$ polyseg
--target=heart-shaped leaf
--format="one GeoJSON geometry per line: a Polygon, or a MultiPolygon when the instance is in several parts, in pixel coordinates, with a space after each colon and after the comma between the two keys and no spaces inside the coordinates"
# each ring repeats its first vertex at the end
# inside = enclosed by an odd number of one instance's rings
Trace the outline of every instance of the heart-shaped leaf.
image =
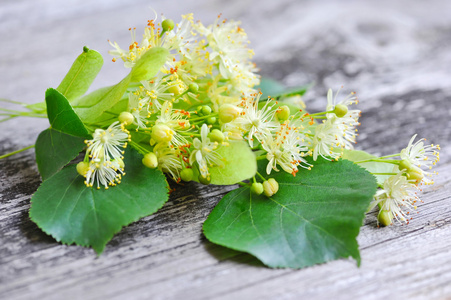
{"type": "Polygon", "coordinates": [[[214,243],[254,255],[269,267],[281,267],[300,268],[340,258],[352,257],[360,263],[360,256],[356,239],[364,217],[365,212],[376,190],[376,179],[362,168],[346,160],[330,162],[320,158],[311,171],[300,170],[295,177],[282,171],[270,176],[277,180],[281,188],[273,197],[251,195],[249,187],[243,187],[227,194],[214,209],[204,224],[203,228],[205,236],[214,243]]]}
{"type": "Polygon", "coordinates": [[[46,100],[47,112],[50,124],[50,128],[41,132],[36,142],[35,147],[36,159],[39,171],[44,181],[45,180],[56,173],[78,155],[81,150],[85,147],[84,140],[90,136],[87,130],[77,115],[72,108],[68,101],[61,93],[51,88],[46,91],[46,100]]]}
{"type": "Polygon", "coordinates": [[[105,190],[85,186],[83,177],[78,174],[74,165],[68,166],[44,182],[33,196],[31,201],[30,218],[45,232],[65,244],[76,244],[84,246],[90,246],[99,254],[103,251],[107,242],[123,227],[155,212],[168,200],[168,186],[165,176],[161,171],[144,168],[141,162],[142,156],[133,150],[129,148],[125,154],[125,168],[127,173],[120,184],[105,190]]]}

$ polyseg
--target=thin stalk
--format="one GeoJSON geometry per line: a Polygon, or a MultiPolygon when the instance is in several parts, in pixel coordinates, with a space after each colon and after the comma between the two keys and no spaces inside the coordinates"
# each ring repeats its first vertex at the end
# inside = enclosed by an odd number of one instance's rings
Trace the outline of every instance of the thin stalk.
{"type": "Polygon", "coordinates": [[[396,153],[398,154],[394,154],[385,156],[378,157],[381,159],[389,158],[394,157],[400,156],[400,153],[396,153]]]}
{"type": "Polygon", "coordinates": [[[1,156],[0,155],[0,159],[2,159],[13,155],[24,151],[34,147],[36,145],[32,145],[28,146],[24,148],[8,153],[1,156]]]}
{"type": "Polygon", "coordinates": [[[243,186],[247,186],[250,184],[242,182],[238,182],[239,185],[243,186]]]}
{"type": "Polygon", "coordinates": [[[374,159],[369,159],[361,161],[353,162],[357,164],[369,162],[377,162],[388,163],[392,164],[399,165],[399,161],[397,160],[381,159],[376,158],[374,159]]]}
{"type": "Polygon", "coordinates": [[[129,141],[130,145],[134,148],[139,152],[144,155],[149,152],[148,151],[148,150],[141,146],[137,143],[133,141],[129,141]]]}
{"type": "Polygon", "coordinates": [[[392,173],[388,172],[390,173],[372,173],[370,174],[377,175],[395,175],[398,173],[392,173]]]}
{"type": "Polygon", "coordinates": [[[17,101],[10,100],[8,99],[0,98],[1,103],[2,102],[6,102],[9,103],[16,104],[20,105],[25,106],[28,104],[17,101]]]}
{"type": "Polygon", "coordinates": [[[323,115],[329,113],[333,113],[333,111],[324,111],[326,112],[321,112],[313,114],[308,114],[307,117],[310,117],[323,115]]]}
{"type": "Polygon", "coordinates": [[[210,117],[214,117],[218,116],[218,113],[214,113],[207,116],[205,116],[194,118],[190,118],[189,120],[190,122],[195,121],[206,119],[210,117]]]}
{"type": "Polygon", "coordinates": [[[255,173],[264,181],[266,181],[266,178],[265,178],[258,172],[255,173]]]}
{"type": "Polygon", "coordinates": [[[257,162],[259,160],[261,160],[266,159],[266,155],[263,155],[256,157],[257,162]]]}

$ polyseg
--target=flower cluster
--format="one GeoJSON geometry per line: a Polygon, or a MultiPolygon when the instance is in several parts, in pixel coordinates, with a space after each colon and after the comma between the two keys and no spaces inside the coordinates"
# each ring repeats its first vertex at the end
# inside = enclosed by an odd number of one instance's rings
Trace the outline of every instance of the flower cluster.
{"type": "MultiPolygon", "coordinates": [[[[117,115],[117,120],[106,129],[95,129],[93,139],[87,142],[87,157],[78,167],[79,173],[85,176],[87,186],[107,187],[119,183],[124,171],[122,155],[127,142],[143,155],[143,163],[146,167],[161,169],[177,182],[195,180],[204,184],[211,183],[211,168],[221,168],[228,159],[221,155],[221,147],[227,147],[233,141],[240,141],[248,145],[256,155],[256,160],[266,160],[266,173],[284,171],[295,176],[301,168],[310,170],[318,159],[337,160],[343,156],[345,149],[352,150],[356,141],[360,110],[350,108],[359,102],[354,92],[343,97],[339,96],[341,88],[335,93],[329,88],[324,112],[310,114],[305,110],[305,106],[296,94],[277,95],[277,99],[263,96],[257,88],[260,82],[256,67],[252,60],[253,50],[249,48],[249,41],[239,22],[224,19],[220,16],[210,25],[206,26],[200,22],[195,22],[192,14],[184,15],[177,25],[171,19],[149,20],[140,43],[136,38],[136,29],[131,29],[132,40],[129,46],[123,50],[117,43],[110,43],[115,48],[109,53],[114,56],[113,61],[122,60],[126,68],[134,69],[151,49],[162,48],[169,53],[156,75],[129,86],[125,96],[126,108],[117,115]]],[[[432,167],[438,160],[438,146],[425,146],[423,140],[414,143],[415,135],[406,148],[399,153],[400,160],[377,158],[378,162],[395,164],[393,174],[380,187],[372,204],[380,207],[379,219],[384,224],[390,224],[394,218],[399,222],[408,222],[408,210],[416,208],[415,203],[419,200],[415,193],[421,184],[432,184],[431,174],[423,169],[432,167]]],[[[257,172],[263,183],[259,183],[254,176],[251,190],[256,194],[264,194],[270,197],[278,191],[278,183],[273,179],[267,180],[257,172]]]]}
{"type": "Polygon", "coordinates": [[[267,159],[267,174],[281,169],[296,176],[299,167],[309,169],[313,166],[305,158],[312,155],[314,161],[320,156],[330,160],[339,159],[343,149],[352,149],[360,110],[348,110],[348,106],[357,102],[354,92],[336,105],[337,92],[334,98],[332,91],[328,92],[326,111],[309,115],[302,107],[285,104],[283,97],[279,99],[263,98],[261,92],[255,89],[260,80],[255,65],[251,60],[253,53],[245,32],[237,21],[227,21],[219,16],[213,24],[207,26],[193,20],[193,14],[182,16],[181,22],[177,24],[166,18],[158,25],[155,20],[149,20],[140,43],[136,40],[136,29],[131,29],[132,41],[128,48],[123,49],[116,43],[110,43],[115,49],[109,52],[114,56],[113,61],[122,60],[126,68],[133,68],[146,52],[155,47],[161,47],[169,50],[169,55],[157,75],[129,88],[127,110],[121,112],[118,117],[123,135],[115,134],[115,139],[105,138],[105,132],[118,129],[119,124],[113,123],[108,130],[97,129],[88,145],[87,152],[92,161],[79,172],[86,177],[87,184],[112,185],[119,182],[122,169],[117,161],[121,160],[119,147],[125,147],[125,140],[130,140],[130,145],[144,155],[143,164],[164,171],[176,181],[190,181],[198,173],[198,181],[208,184],[211,179],[210,168],[222,166],[225,159],[217,151],[222,147],[227,147],[229,140],[245,140],[251,149],[260,152],[258,159],[267,159]],[[126,128],[134,130],[137,134],[129,135],[126,128]]]}
{"type": "Polygon", "coordinates": [[[397,223],[406,224],[412,219],[411,212],[417,209],[417,202],[421,201],[417,194],[423,184],[430,185],[435,182],[430,178],[437,172],[428,172],[439,160],[439,154],[440,146],[432,144],[430,145],[425,145],[425,139],[421,139],[415,142],[416,135],[413,135],[406,148],[402,149],[400,153],[373,160],[382,163],[394,164],[393,171],[393,175],[387,178],[381,186],[381,190],[377,192],[371,207],[378,205],[380,209],[378,216],[378,221],[384,225],[392,224],[394,219],[397,223]],[[384,158],[399,156],[401,159],[397,160],[384,158]]]}

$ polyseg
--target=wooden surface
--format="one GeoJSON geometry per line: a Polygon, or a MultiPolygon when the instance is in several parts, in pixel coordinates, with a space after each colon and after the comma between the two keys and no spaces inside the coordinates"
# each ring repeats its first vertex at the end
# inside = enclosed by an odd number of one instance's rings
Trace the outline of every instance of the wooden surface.
{"type": "MultiPolygon", "coordinates": [[[[445,1],[273,1],[161,1],[134,1],[132,5],[122,1],[43,1],[5,0],[0,3],[0,97],[33,103],[42,100],[47,87],[56,87],[84,45],[100,51],[107,61],[93,88],[117,82],[126,71],[109,60],[107,38],[128,45],[128,27],[143,28],[145,21],[153,16],[149,6],[177,20],[182,13],[195,12],[195,18],[211,23],[219,12],[229,19],[241,19],[255,49],[257,62],[263,74],[279,80],[290,86],[315,83],[304,99],[315,110],[325,106],[325,92],[329,86],[336,89],[341,85],[358,93],[363,113],[357,147],[378,154],[390,154],[404,147],[414,132],[443,147],[435,185],[424,189],[418,214],[408,226],[376,227],[375,213],[369,213],[358,239],[363,262],[359,269],[352,260],[341,260],[300,270],[269,269],[250,256],[222,248],[206,241],[201,232],[202,223],[221,197],[235,187],[203,186],[192,184],[177,188],[166,205],[158,212],[127,227],[108,244],[103,255],[97,258],[92,249],[61,245],[42,232],[28,219],[29,199],[40,183],[32,149],[0,162],[0,299],[353,299],[451,299],[451,1],[445,1]]],[[[1,154],[33,144],[39,132],[48,126],[46,120],[20,119],[0,124],[1,154]]]]}

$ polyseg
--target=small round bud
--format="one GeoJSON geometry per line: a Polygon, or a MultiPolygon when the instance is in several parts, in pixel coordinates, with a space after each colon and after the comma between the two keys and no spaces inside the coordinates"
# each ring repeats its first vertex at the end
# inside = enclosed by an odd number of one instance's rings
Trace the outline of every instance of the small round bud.
{"type": "Polygon", "coordinates": [[[211,180],[209,178],[205,177],[201,176],[203,175],[199,175],[198,178],[199,182],[205,185],[209,185],[211,180]]]}
{"type": "Polygon", "coordinates": [[[340,118],[344,117],[347,113],[348,112],[348,108],[347,106],[342,104],[339,104],[335,106],[334,112],[337,117],[340,118]]]}
{"type": "Polygon", "coordinates": [[[153,169],[157,167],[158,165],[158,160],[156,156],[153,152],[152,152],[145,154],[143,160],[142,158],[142,163],[147,167],[153,169]]]}
{"type": "Polygon", "coordinates": [[[180,173],[181,179],[186,182],[192,181],[193,177],[193,170],[190,168],[184,168],[180,173]]]}
{"type": "Polygon", "coordinates": [[[151,138],[158,143],[163,142],[169,142],[172,140],[173,136],[173,131],[166,125],[162,124],[158,124],[152,127],[152,129],[151,138]]]}
{"type": "Polygon", "coordinates": [[[263,186],[264,192],[267,197],[269,197],[273,196],[277,192],[279,188],[279,184],[278,183],[274,178],[271,178],[266,181],[263,182],[263,186]]]}
{"type": "Polygon", "coordinates": [[[261,195],[263,193],[264,189],[263,185],[262,183],[254,182],[251,186],[251,192],[257,195],[261,195]]]}
{"type": "Polygon", "coordinates": [[[198,84],[194,83],[190,83],[188,87],[190,92],[195,93],[197,93],[199,89],[199,88],[198,84]]]}
{"type": "Polygon", "coordinates": [[[413,166],[411,166],[407,173],[407,177],[409,180],[413,180],[417,183],[419,183],[424,177],[423,171],[417,167],[413,166]]]}
{"type": "Polygon", "coordinates": [[[131,113],[127,112],[123,111],[125,112],[121,112],[118,118],[120,122],[125,124],[127,126],[132,124],[134,120],[134,116],[131,113]]]}
{"type": "Polygon", "coordinates": [[[210,118],[206,118],[208,119],[206,120],[208,124],[212,125],[215,124],[217,119],[215,118],[217,117],[208,117],[210,118]]]}
{"type": "Polygon", "coordinates": [[[86,46],[83,47],[83,52],[87,53],[90,49],[86,46]]]}
{"type": "Polygon", "coordinates": [[[211,108],[208,106],[206,105],[202,107],[202,114],[205,115],[205,116],[210,114],[211,112],[211,108]]]}
{"type": "Polygon", "coordinates": [[[388,226],[392,224],[393,218],[393,214],[389,211],[385,210],[381,210],[378,215],[378,222],[382,224],[384,226],[388,226]]]}
{"type": "Polygon", "coordinates": [[[164,32],[165,31],[169,31],[173,30],[175,25],[173,20],[171,19],[165,19],[162,23],[161,25],[164,32]]]}
{"type": "Polygon", "coordinates": [[[219,119],[224,123],[228,123],[234,120],[240,113],[237,107],[231,104],[224,104],[220,106],[219,111],[219,119]]]}
{"type": "Polygon", "coordinates": [[[174,96],[177,96],[181,94],[183,92],[179,89],[181,88],[177,85],[171,85],[168,89],[169,92],[174,94],[174,96]]]}
{"type": "Polygon", "coordinates": [[[399,165],[399,169],[401,170],[404,170],[409,171],[412,167],[412,165],[408,160],[404,159],[403,161],[402,159],[399,165]]]}
{"type": "Polygon", "coordinates": [[[283,122],[284,121],[288,119],[290,115],[290,108],[288,106],[284,105],[284,106],[279,107],[277,111],[276,112],[276,116],[278,120],[283,122]]]}
{"type": "Polygon", "coordinates": [[[76,167],[77,172],[81,175],[84,176],[86,175],[89,169],[89,163],[87,162],[82,162],[84,161],[80,162],[79,162],[76,167]]]}
{"type": "Polygon", "coordinates": [[[209,136],[210,140],[214,142],[222,143],[223,142],[225,138],[224,133],[217,129],[213,129],[210,133],[209,136]]]}

